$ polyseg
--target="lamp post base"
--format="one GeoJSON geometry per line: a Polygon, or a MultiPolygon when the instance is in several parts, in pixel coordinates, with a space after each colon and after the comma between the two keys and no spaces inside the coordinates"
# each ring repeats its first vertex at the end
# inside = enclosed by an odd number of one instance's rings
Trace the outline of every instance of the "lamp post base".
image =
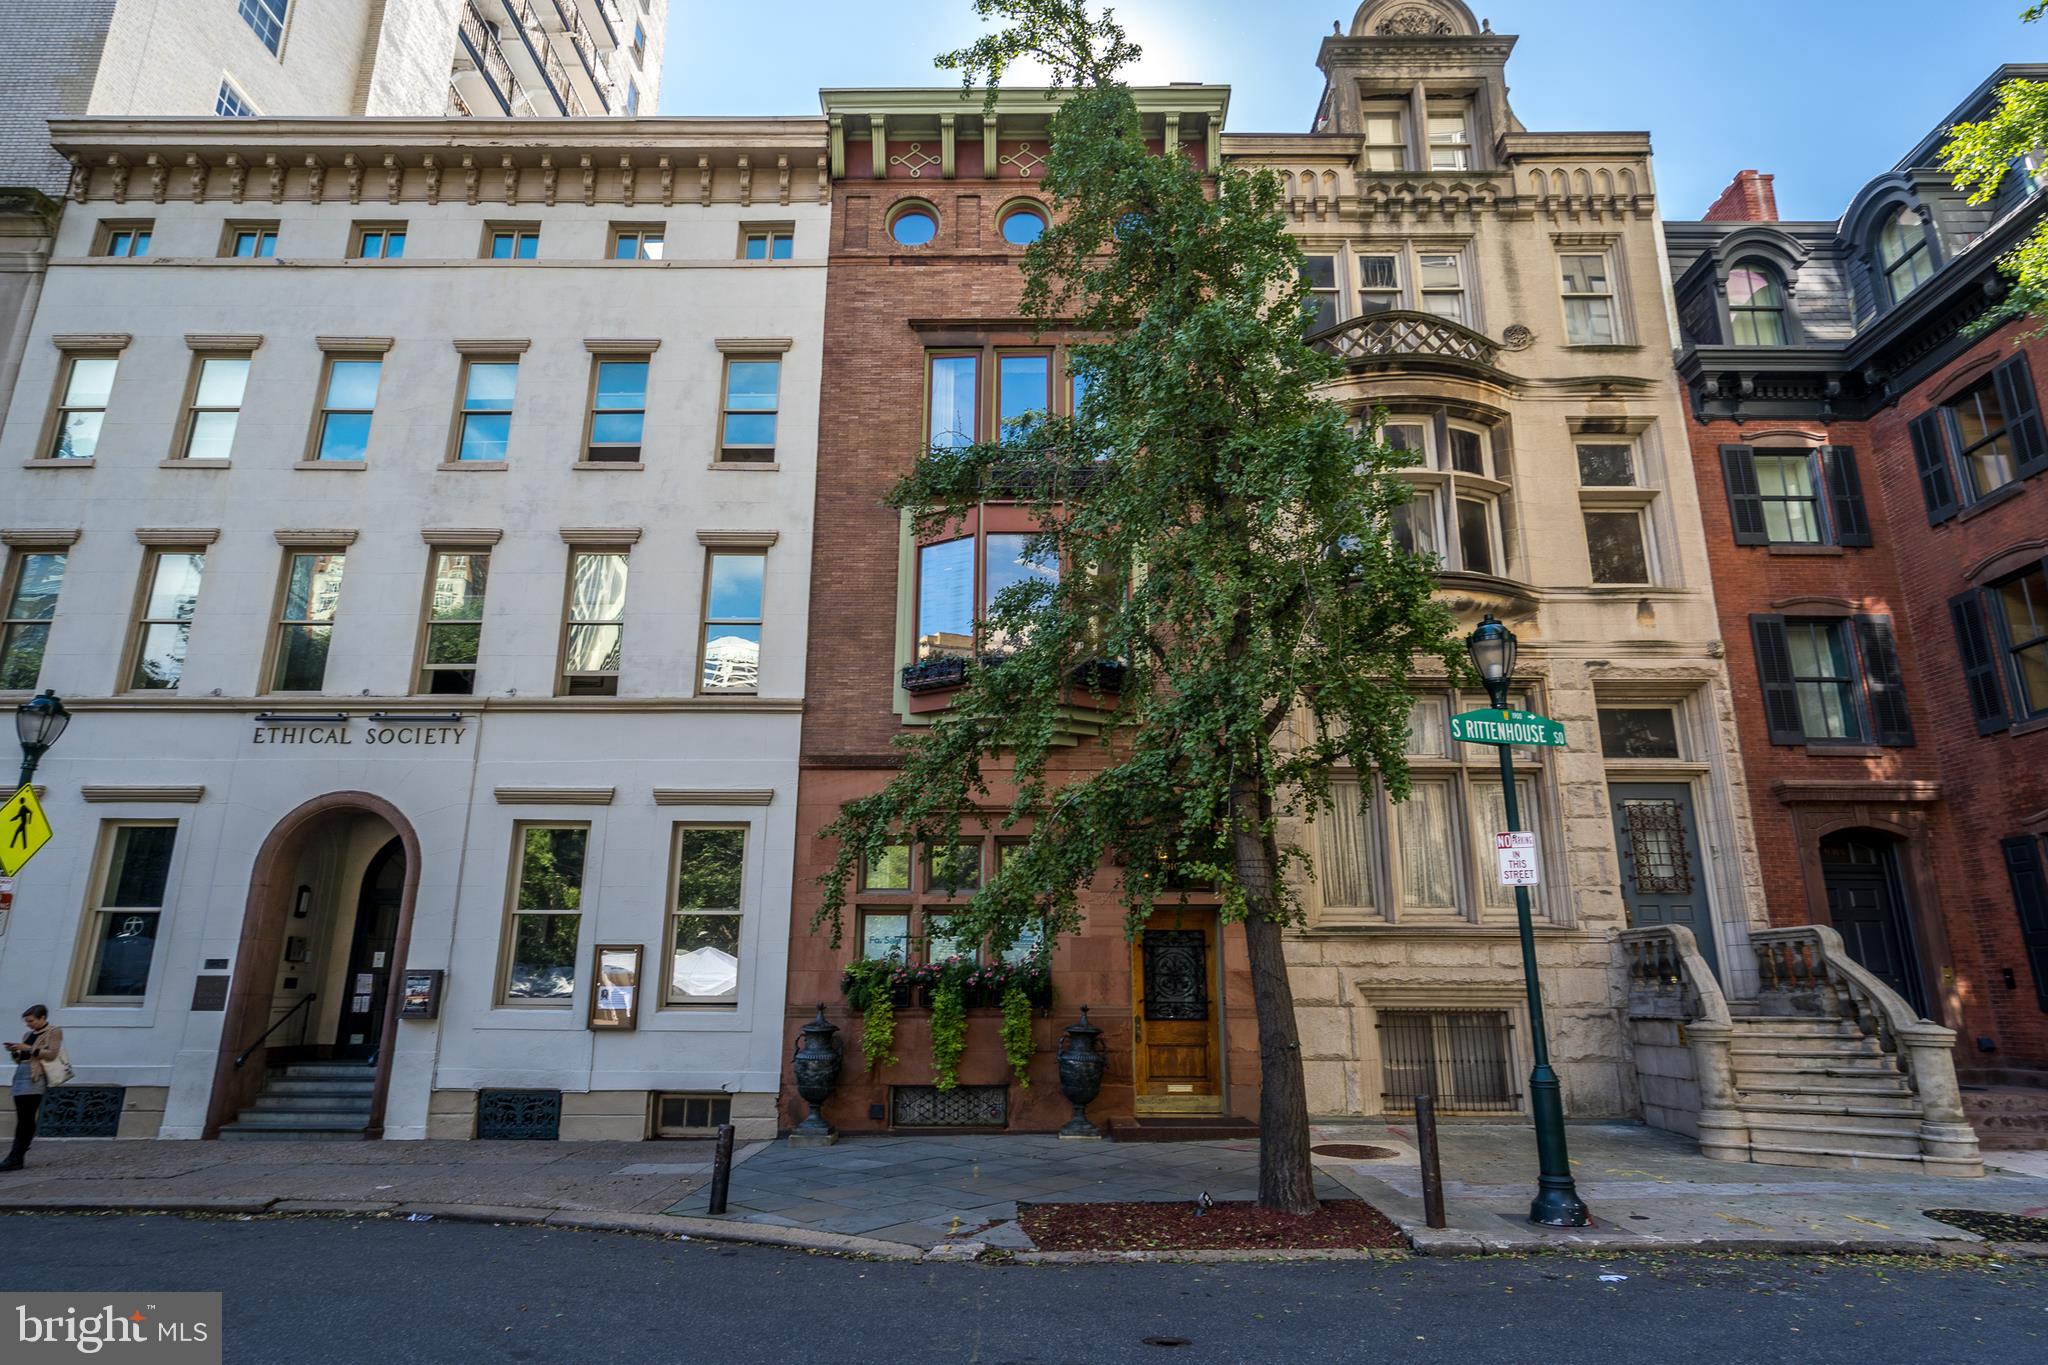
{"type": "Polygon", "coordinates": [[[1590,1222],[1589,1210],[1577,1194],[1570,1171],[1561,1100],[1561,1088],[1556,1075],[1546,1061],[1539,1061],[1532,1072],[1530,1086],[1531,1104],[1539,1155],[1539,1190],[1531,1205],[1530,1222],[1541,1226],[1567,1228],[1586,1227],[1590,1222]]]}

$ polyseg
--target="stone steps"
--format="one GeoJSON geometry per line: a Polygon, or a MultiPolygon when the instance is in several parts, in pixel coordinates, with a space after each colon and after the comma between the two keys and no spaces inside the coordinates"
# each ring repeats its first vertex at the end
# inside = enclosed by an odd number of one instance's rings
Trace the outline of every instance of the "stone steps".
{"type": "Polygon", "coordinates": [[[1825,1121],[1779,1115],[1749,1115],[1752,1150],[1832,1150],[1878,1157],[1917,1159],[1921,1153],[1919,1118],[1874,1118],[1857,1121],[1837,1120],[1831,1116],[1825,1121]]]}
{"type": "Polygon", "coordinates": [[[1899,1093],[1870,1095],[1840,1092],[1813,1093],[1809,1091],[1748,1093],[1743,1096],[1740,1107],[1745,1114],[1770,1114],[1838,1117],[1909,1117],[1918,1123],[1921,1111],[1918,1099],[1902,1087],[1899,1093]]]}
{"type": "Polygon", "coordinates": [[[331,1140],[361,1136],[367,1130],[374,1101],[375,1075],[374,1064],[349,1061],[297,1062],[269,1073],[261,1094],[230,1123],[222,1126],[219,1135],[223,1140],[331,1140]]]}
{"type": "Polygon", "coordinates": [[[1750,1145],[1751,1160],[1756,1163],[1787,1166],[1881,1171],[1924,1175],[1930,1172],[1930,1166],[1918,1155],[1903,1157],[1885,1152],[1872,1152],[1829,1146],[1781,1145],[1754,1141],[1750,1145]]]}

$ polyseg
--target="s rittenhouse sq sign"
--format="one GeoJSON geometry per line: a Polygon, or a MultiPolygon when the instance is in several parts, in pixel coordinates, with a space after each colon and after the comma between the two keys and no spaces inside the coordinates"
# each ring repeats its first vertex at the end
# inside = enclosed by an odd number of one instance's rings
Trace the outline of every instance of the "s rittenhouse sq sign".
{"type": "Polygon", "coordinates": [[[1564,728],[1559,722],[1542,715],[1520,711],[1487,708],[1461,713],[1450,718],[1451,737],[1456,741],[1511,747],[1564,746],[1566,742],[1564,728]]]}

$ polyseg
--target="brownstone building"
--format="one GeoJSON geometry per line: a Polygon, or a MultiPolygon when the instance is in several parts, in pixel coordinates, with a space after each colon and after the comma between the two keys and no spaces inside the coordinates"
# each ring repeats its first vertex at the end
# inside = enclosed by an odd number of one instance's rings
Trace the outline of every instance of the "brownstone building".
{"type": "Polygon", "coordinates": [[[1838,222],[1778,222],[1770,179],[1745,170],[1703,221],[1667,225],[1683,340],[1678,363],[1693,409],[1691,442],[1737,708],[1770,916],[1775,924],[1832,924],[1854,957],[1927,1017],[1957,1030],[1957,1064],[1967,1082],[2048,1086],[2048,575],[2048,447],[2040,414],[2048,345],[2014,324],[1977,336],[1968,327],[2003,290],[1995,263],[2041,220],[2041,176],[2016,173],[1993,204],[1969,205],[1937,167],[1947,125],[1986,115],[2003,80],[2048,75],[2048,67],[2003,67],[1892,169],[1868,183],[1838,222]]]}
{"type": "MultiPolygon", "coordinates": [[[[1012,1079],[994,1007],[971,1007],[957,1089],[934,1087],[929,1013],[920,992],[905,992],[897,1014],[896,1065],[868,1074],[857,1045],[861,1022],[841,991],[849,962],[894,957],[914,966],[958,955],[993,960],[992,946],[948,939],[945,914],[996,868],[1005,840],[967,811],[955,851],[907,850],[866,870],[850,890],[845,943],[806,931],[834,850],[816,836],[847,800],[879,788],[893,773],[892,741],[945,708],[988,600],[1020,575],[1052,571],[1023,557],[1024,509],[992,501],[954,533],[922,543],[883,499],[926,445],[992,437],[1000,424],[1028,411],[1068,411],[1073,389],[1060,337],[1037,334],[1018,318],[1022,251],[1048,220],[1038,181],[1048,149],[1044,92],[1005,90],[993,115],[955,89],[828,91],[834,207],[826,308],[825,375],[835,419],[821,435],[812,637],[802,749],[788,1018],[791,1037],[821,1003],[847,1039],[846,1065],[825,1117],[845,1131],[937,1127],[1050,1131],[1069,1118],[1052,1061],[1061,1030],[1087,1005],[1109,1059],[1096,1119],[1150,1112],[1254,1115],[1258,1060],[1242,931],[1220,927],[1213,906],[1163,912],[1135,942],[1127,939],[1110,868],[1087,900],[1085,929],[1051,948],[1052,1004],[1037,1013],[1028,1088],[1012,1079]],[[1148,970],[1152,985],[1150,1041],[1139,1023],[1148,970]]],[[[1225,88],[1189,85],[1135,92],[1153,142],[1214,165],[1227,101],[1225,88]]],[[[1075,710],[1071,763],[1091,763],[1091,716],[1075,710]]],[[[785,1122],[807,1112],[786,1092],[785,1122]]]]}

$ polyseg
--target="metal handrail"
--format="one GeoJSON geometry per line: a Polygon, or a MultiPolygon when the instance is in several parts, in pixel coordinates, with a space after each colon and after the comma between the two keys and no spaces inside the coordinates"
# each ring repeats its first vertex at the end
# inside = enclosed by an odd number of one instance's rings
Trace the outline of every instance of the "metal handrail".
{"type": "Polygon", "coordinates": [[[240,1069],[251,1055],[264,1043],[267,1038],[301,1009],[317,999],[317,993],[308,993],[268,1027],[265,1031],[234,1059],[234,1068],[240,1069]]]}

